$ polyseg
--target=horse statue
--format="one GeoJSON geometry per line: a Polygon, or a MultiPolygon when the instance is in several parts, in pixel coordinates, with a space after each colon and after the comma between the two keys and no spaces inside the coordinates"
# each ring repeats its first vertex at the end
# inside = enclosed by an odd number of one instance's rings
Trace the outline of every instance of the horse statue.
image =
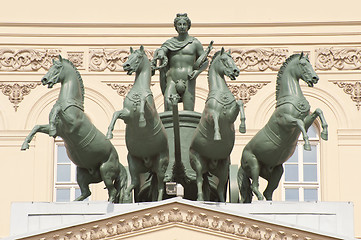
{"type": "Polygon", "coordinates": [[[118,118],[122,119],[126,124],[126,144],[128,151],[128,164],[131,177],[131,183],[125,191],[125,195],[129,197],[132,190],[140,185],[140,173],[152,172],[152,187],[157,185],[157,189],[152,191],[152,200],[162,200],[164,191],[164,180],[165,174],[169,161],[168,141],[165,129],[156,110],[152,93],[150,89],[151,75],[151,64],[145,53],[143,46],[138,50],[130,49],[131,54],[128,59],[123,65],[123,69],[130,75],[135,72],[135,78],[133,86],[130,90],[125,99],[123,105],[123,109],[114,113],[106,135],[109,140],[113,137],[112,133],[115,123],[118,118]]]}
{"type": "Polygon", "coordinates": [[[304,149],[309,151],[311,148],[307,131],[317,117],[320,118],[322,126],[321,138],[326,141],[328,138],[327,124],[321,110],[317,108],[311,115],[310,110],[310,106],[303,94],[299,84],[299,79],[305,81],[309,87],[313,87],[319,79],[307,57],[302,53],[292,55],[286,60],[278,72],[276,88],[276,108],[269,121],[250,141],[245,147],[242,154],[241,163],[238,173],[238,182],[242,203],[251,203],[253,192],[259,200],[267,199],[272,201],[272,196],[274,191],[278,185],[284,170],[282,164],[291,157],[295,150],[300,133],[302,133],[304,144],[304,149]],[[259,190],[259,184],[258,180],[259,176],[267,180],[268,184],[262,196],[259,190]],[[249,180],[252,179],[252,184],[249,180]]]}
{"type": "Polygon", "coordinates": [[[59,61],[53,60],[53,64],[49,70],[44,76],[41,81],[43,85],[48,85],[48,88],[52,88],[56,83],[61,83],[60,94],[49,115],[49,124],[43,125],[36,125],[25,139],[25,140],[20,150],[25,150],[29,148],[29,144],[36,133],[39,132],[47,134],[52,137],[60,136],[64,141],[65,146],[67,150],[67,154],[72,162],[77,166],[77,182],[81,191],[81,195],[74,201],[82,201],[91,195],[89,184],[104,181],[109,196],[108,202],[123,202],[123,197],[127,182],[127,175],[124,166],[120,164],[116,150],[110,141],[92,124],[90,120],[84,112],[84,87],[82,79],[75,66],[68,60],[63,58],[59,55],[59,61]]]}
{"type": "Polygon", "coordinates": [[[225,202],[225,190],[229,175],[230,154],[234,145],[235,137],[234,122],[240,112],[241,123],[239,129],[240,133],[245,133],[245,118],[243,102],[240,100],[237,101],[227,86],[224,75],[228,76],[231,80],[235,80],[240,72],[230,54],[223,49],[217,52],[213,57],[209,69],[208,74],[209,92],[203,112],[199,123],[194,133],[190,148],[190,162],[192,167],[196,173],[196,182],[198,191],[197,196],[198,201],[208,200],[203,191],[204,186],[204,182],[208,182],[208,172],[216,176],[219,180],[217,188],[218,197],[221,202],[225,202]]]}

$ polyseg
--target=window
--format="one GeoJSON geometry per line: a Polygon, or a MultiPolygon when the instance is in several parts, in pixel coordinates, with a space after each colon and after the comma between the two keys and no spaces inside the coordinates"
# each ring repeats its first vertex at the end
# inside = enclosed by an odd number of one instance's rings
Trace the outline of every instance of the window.
{"type": "Polygon", "coordinates": [[[287,201],[316,201],[320,200],[320,172],[319,165],[320,167],[319,154],[319,137],[317,128],[313,125],[308,129],[308,134],[310,141],[311,147],[311,151],[305,151],[303,147],[304,144],[301,133],[298,144],[293,155],[288,161],[284,163],[283,188],[283,199],[287,201]]]}
{"type": "Polygon", "coordinates": [[[55,158],[54,181],[55,185],[54,190],[54,201],[59,202],[67,202],[72,201],[80,195],[80,190],[76,180],[76,165],[71,162],[67,155],[65,146],[61,138],[57,138],[55,142],[55,158]]]}

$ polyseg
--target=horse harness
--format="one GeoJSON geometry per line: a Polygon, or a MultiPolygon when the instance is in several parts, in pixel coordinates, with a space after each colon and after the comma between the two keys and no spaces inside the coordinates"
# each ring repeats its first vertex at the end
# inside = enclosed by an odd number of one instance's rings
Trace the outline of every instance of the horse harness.
{"type": "Polygon", "coordinates": [[[226,112],[226,111],[232,103],[236,101],[236,100],[233,94],[228,90],[225,91],[211,90],[206,101],[206,104],[210,99],[214,99],[223,106],[223,113],[225,116],[226,112]]]}
{"type": "MultiPolygon", "coordinates": [[[[282,105],[289,103],[293,105],[299,113],[299,117],[300,116],[310,111],[310,106],[308,101],[303,97],[299,98],[292,96],[284,96],[277,100],[276,107],[276,108],[282,105]]],[[[270,127],[268,123],[267,123],[264,128],[264,132],[268,139],[272,141],[275,145],[279,147],[281,146],[283,142],[288,142],[288,139],[281,139],[270,127]]]]}
{"type": "MultiPolygon", "coordinates": [[[[82,149],[88,146],[93,140],[96,136],[97,134],[97,130],[93,124],[92,123],[90,131],[87,134],[82,140],[76,143],[71,144],[73,145],[77,145],[78,148],[82,149]]],[[[84,107],[82,102],[81,104],[78,100],[72,99],[68,99],[65,101],[60,101],[58,100],[55,105],[59,106],[62,112],[65,112],[69,107],[73,106],[79,109],[83,112],[84,112],[84,107]]],[[[69,138],[68,141],[71,141],[69,138]]]]}
{"type": "Polygon", "coordinates": [[[276,108],[287,103],[289,103],[293,105],[299,113],[300,116],[310,111],[310,105],[306,98],[302,97],[300,98],[292,96],[284,96],[277,100],[276,107],[276,108]]]}
{"type": "Polygon", "coordinates": [[[133,108],[134,112],[137,111],[137,107],[140,106],[141,102],[141,100],[147,98],[149,96],[153,96],[153,95],[150,89],[143,89],[145,90],[135,91],[130,91],[126,96],[127,99],[130,100],[133,104],[133,108]]]}
{"type": "Polygon", "coordinates": [[[69,107],[74,106],[78,108],[82,111],[84,112],[84,107],[82,102],[81,104],[78,100],[70,98],[65,101],[60,101],[58,100],[55,105],[60,106],[61,109],[64,113],[69,107]]]}

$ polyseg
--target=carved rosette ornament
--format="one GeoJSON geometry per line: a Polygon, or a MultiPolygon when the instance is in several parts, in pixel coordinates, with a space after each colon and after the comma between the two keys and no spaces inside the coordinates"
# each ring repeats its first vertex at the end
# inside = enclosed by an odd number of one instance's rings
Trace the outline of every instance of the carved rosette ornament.
{"type": "Polygon", "coordinates": [[[258,90],[262,89],[263,87],[267,85],[267,83],[261,83],[257,84],[228,84],[228,87],[237,100],[242,100],[245,105],[251,100],[251,97],[257,94],[258,90]]]}
{"type": "Polygon", "coordinates": [[[2,92],[4,95],[9,97],[9,101],[14,104],[14,108],[16,112],[18,108],[20,103],[24,98],[24,96],[28,95],[31,91],[31,90],[36,88],[36,87],[42,83],[38,82],[34,82],[32,83],[22,84],[16,83],[12,84],[0,83],[0,88],[2,92]]]}
{"type": "Polygon", "coordinates": [[[361,69],[361,48],[334,48],[320,48],[316,49],[316,70],[330,70],[334,69],[341,70],[357,70],[361,69]]]}
{"type": "Polygon", "coordinates": [[[22,49],[18,50],[8,49],[0,49],[0,71],[37,71],[41,69],[45,70],[49,70],[52,65],[52,59],[56,59],[61,52],[61,49],[22,49]]]}
{"type": "Polygon", "coordinates": [[[355,102],[356,104],[357,110],[360,110],[361,104],[361,82],[359,81],[358,81],[354,83],[356,84],[341,82],[334,82],[338,87],[342,88],[345,93],[349,95],[351,95],[351,100],[355,102]]]}
{"type": "Polygon", "coordinates": [[[273,71],[278,71],[282,65],[289,55],[288,49],[274,48],[266,48],[264,49],[231,49],[231,54],[237,66],[241,71],[254,72],[270,70],[273,71]]]}
{"type": "MultiPolygon", "coordinates": [[[[123,71],[122,65],[127,61],[128,57],[130,54],[129,50],[121,49],[111,50],[113,49],[91,49],[89,52],[90,56],[89,67],[89,71],[93,71],[100,72],[107,70],[107,69],[113,72],[119,72],[123,71]]],[[[150,60],[152,59],[154,54],[154,50],[147,50],[145,49],[146,54],[150,60]]]]}
{"type": "Polygon", "coordinates": [[[85,69],[84,64],[84,52],[69,51],[67,52],[68,58],[68,60],[70,60],[78,70],[83,69],[85,69]]]}

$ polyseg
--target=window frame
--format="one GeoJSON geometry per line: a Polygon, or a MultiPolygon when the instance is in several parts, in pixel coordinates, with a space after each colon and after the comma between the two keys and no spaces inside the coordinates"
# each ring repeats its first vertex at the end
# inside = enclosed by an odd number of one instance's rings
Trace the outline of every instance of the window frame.
{"type": "MultiPolygon", "coordinates": [[[[74,200],[77,196],[77,191],[78,189],[80,193],[80,189],[77,182],[76,177],[76,170],[77,166],[69,159],[70,162],[64,163],[58,163],[58,152],[59,146],[64,146],[64,141],[59,137],[57,137],[54,142],[54,173],[54,177],[53,182],[54,180],[53,189],[53,202],[68,202],[66,201],[58,201],[57,198],[57,190],[60,189],[69,189],[70,191],[70,197],[69,202],[74,201],[74,200]],[[61,165],[70,165],[70,181],[58,181],[58,166],[61,165]]],[[[89,199],[88,197],[86,200],[89,199]]]]}
{"type": "Polygon", "coordinates": [[[284,169],[284,173],[281,179],[282,193],[282,201],[293,201],[291,200],[286,200],[286,189],[298,189],[298,201],[321,201],[321,155],[320,130],[316,121],[311,126],[315,129],[316,137],[309,137],[309,139],[311,146],[316,146],[316,163],[305,162],[303,157],[304,151],[304,142],[301,133],[297,144],[298,148],[294,151],[298,153],[298,159],[297,163],[295,162],[290,162],[286,161],[283,165],[284,169]],[[316,165],[317,181],[304,181],[304,165],[316,165]],[[298,165],[298,181],[285,181],[286,171],[286,165],[298,165]],[[305,189],[317,189],[317,200],[305,200],[305,189]]]}

